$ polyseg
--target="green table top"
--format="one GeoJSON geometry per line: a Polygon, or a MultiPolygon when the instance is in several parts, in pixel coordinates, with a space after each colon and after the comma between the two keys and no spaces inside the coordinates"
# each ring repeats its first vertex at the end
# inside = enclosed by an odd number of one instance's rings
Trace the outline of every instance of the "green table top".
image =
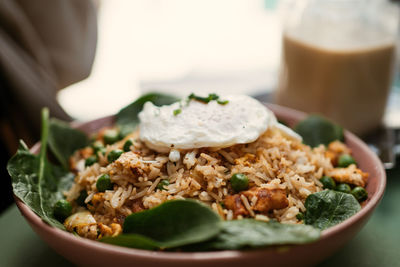
{"type": "MultiPolygon", "coordinates": [[[[335,266],[351,266],[355,267],[360,266],[400,266],[400,167],[395,170],[388,171],[388,180],[386,192],[382,201],[366,226],[362,229],[360,233],[336,254],[319,265],[320,267],[335,266]]],[[[0,265],[9,267],[30,266],[55,266],[60,267],[73,265],[56,253],[36,235],[24,219],[20,214],[15,205],[0,216],[0,227],[1,231],[0,246],[1,256],[0,265]]]]}

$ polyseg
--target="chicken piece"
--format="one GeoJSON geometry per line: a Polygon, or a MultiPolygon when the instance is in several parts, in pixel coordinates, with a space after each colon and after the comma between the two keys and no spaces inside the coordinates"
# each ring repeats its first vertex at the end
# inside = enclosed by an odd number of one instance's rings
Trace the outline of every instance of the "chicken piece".
{"type": "Polygon", "coordinates": [[[227,208],[233,211],[235,218],[240,215],[244,216],[249,215],[249,211],[246,209],[241,200],[241,195],[243,195],[249,199],[257,198],[257,201],[254,206],[251,206],[252,210],[260,212],[265,214],[272,210],[277,209],[281,209],[287,207],[289,203],[286,194],[285,190],[281,189],[271,189],[256,187],[250,189],[242,192],[238,194],[232,195],[226,197],[224,203],[227,208]]]}
{"type": "Polygon", "coordinates": [[[113,237],[118,235],[122,233],[122,228],[120,224],[116,223],[111,223],[112,235],[113,237]]]}
{"type": "Polygon", "coordinates": [[[339,155],[332,151],[328,150],[326,151],[325,152],[325,157],[330,159],[331,164],[334,166],[336,166],[338,162],[338,159],[339,155]]]}
{"type": "Polygon", "coordinates": [[[93,216],[89,211],[82,211],[73,214],[66,219],[64,223],[65,228],[69,231],[73,231],[76,227],[84,225],[89,225],[96,224],[96,221],[93,216]]]}
{"type": "Polygon", "coordinates": [[[111,223],[110,227],[102,223],[98,223],[98,227],[100,234],[98,237],[99,238],[107,236],[115,236],[119,235],[122,231],[122,228],[120,224],[116,223],[111,223]]]}
{"type": "Polygon", "coordinates": [[[118,215],[115,217],[114,217],[112,221],[114,222],[111,225],[115,223],[116,224],[123,225],[125,220],[126,216],[120,214],[118,215]]]}
{"type": "Polygon", "coordinates": [[[365,187],[365,185],[368,179],[368,173],[365,173],[358,169],[355,164],[352,164],[345,168],[335,168],[326,172],[326,176],[331,176],[336,182],[352,184],[358,186],[365,187]]]}
{"type": "Polygon", "coordinates": [[[343,143],[339,141],[332,141],[328,146],[328,148],[326,152],[325,151],[325,156],[330,159],[332,164],[335,166],[337,165],[338,159],[340,155],[345,154],[351,154],[351,150],[343,143]]]}
{"type": "Polygon", "coordinates": [[[233,211],[234,218],[235,218],[240,215],[244,215],[245,216],[250,214],[243,204],[241,200],[240,194],[236,194],[234,195],[230,195],[225,198],[224,203],[225,207],[233,211]]]}
{"type": "Polygon", "coordinates": [[[111,236],[113,232],[111,228],[111,227],[108,226],[103,224],[104,223],[98,223],[98,228],[100,233],[99,238],[106,236],[111,236]]]}
{"type": "Polygon", "coordinates": [[[99,193],[94,194],[92,199],[91,202],[93,206],[96,206],[101,203],[104,202],[104,194],[103,192],[99,192],[99,193]]]}
{"type": "Polygon", "coordinates": [[[282,189],[271,189],[256,187],[254,187],[249,190],[242,192],[248,199],[257,198],[257,202],[255,204],[252,208],[254,211],[258,211],[265,214],[272,210],[285,208],[288,206],[289,202],[286,196],[286,191],[282,189]]]}
{"type": "Polygon", "coordinates": [[[75,231],[79,236],[85,237],[91,239],[96,239],[98,234],[97,231],[97,226],[96,221],[93,216],[89,211],[82,211],[71,215],[65,220],[64,225],[67,231],[71,232],[75,231]]]}
{"type": "Polygon", "coordinates": [[[328,150],[329,150],[338,154],[351,154],[351,150],[343,143],[339,141],[332,141],[328,146],[328,150]]]}

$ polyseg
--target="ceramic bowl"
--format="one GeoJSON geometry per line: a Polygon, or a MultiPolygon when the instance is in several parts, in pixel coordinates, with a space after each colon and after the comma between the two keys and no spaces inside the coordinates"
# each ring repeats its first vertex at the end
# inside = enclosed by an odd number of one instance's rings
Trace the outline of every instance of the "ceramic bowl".
{"type": "MultiPolygon", "coordinates": [[[[293,266],[308,266],[316,264],[330,256],[352,238],[360,230],[370,217],[383,195],[386,182],[386,175],[380,160],[361,140],[346,130],[345,135],[346,144],[352,149],[354,157],[363,171],[368,172],[370,176],[367,187],[369,198],[363,205],[361,211],[342,223],[323,231],[320,239],[314,243],[302,245],[288,246],[279,249],[269,248],[246,251],[227,251],[186,253],[180,252],[168,252],[148,251],[115,246],[106,244],[77,237],[71,234],[52,227],[43,222],[40,218],[18,199],[16,201],[18,207],[23,215],[37,234],[58,253],[77,265],[88,266],[159,266],[189,266],[193,267],[216,266],[293,266]]],[[[292,126],[306,115],[294,110],[274,105],[266,105],[275,113],[278,118],[292,126]]],[[[111,116],[75,126],[88,133],[93,132],[102,127],[113,124],[114,117],[111,116]]],[[[31,150],[34,154],[38,152],[40,144],[36,144],[31,150]]]]}

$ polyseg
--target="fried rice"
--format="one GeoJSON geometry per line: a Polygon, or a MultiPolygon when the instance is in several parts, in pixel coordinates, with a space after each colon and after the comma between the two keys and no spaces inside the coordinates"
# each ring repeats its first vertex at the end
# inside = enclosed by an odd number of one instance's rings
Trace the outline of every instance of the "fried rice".
{"type": "Polygon", "coordinates": [[[239,219],[249,217],[265,221],[274,219],[282,223],[294,224],[303,223],[296,215],[305,211],[304,203],[308,195],[324,190],[319,178],[328,174],[338,181],[364,186],[368,175],[352,164],[347,168],[335,168],[334,164],[340,154],[352,152],[343,143],[335,141],[327,147],[323,145],[313,148],[303,144],[300,140],[290,138],[276,128],[270,128],[255,141],[248,144],[239,144],[224,148],[204,148],[180,151],[178,160],[171,161],[168,153],[160,153],[150,149],[140,140],[138,131],[111,145],[107,145],[105,153],[97,152],[98,162],[88,167],[84,168],[84,160],[95,152],[92,148],[88,147],[76,152],[70,159],[71,168],[77,172],[74,184],[70,190],[65,193],[68,201],[75,203],[82,190],[86,190],[85,208],[74,205],[74,213],[87,209],[96,221],[66,228],[70,231],[76,231],[80,236],[95,239],[105,236],[113,236],[121,234],[124,218],[132,213],[152,208],[168,200],[189,198],[198,200],[208,205],[225,220],[239,219]],[[249,189],[243,192],[235,192],[228,181],[236,173],[245,174],[249,180],[249,189]],[[129,152],[124,152],[118,159],[109,164],[107,154],[114,149],[121,149],[128,138],[133,142],[129,152]],[[96,187],[97,179],[103,174],[108,174],[113,184],[113,189],[99,192],[96,187]],[[161,187],[157,185],[165,179],[170,183],[161,187]]]}

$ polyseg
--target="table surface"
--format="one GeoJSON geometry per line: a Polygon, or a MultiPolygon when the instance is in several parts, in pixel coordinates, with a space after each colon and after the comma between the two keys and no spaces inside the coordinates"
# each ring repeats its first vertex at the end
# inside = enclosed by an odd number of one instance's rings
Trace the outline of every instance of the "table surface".
{"type": "MultiPolygon", "coordinates": [[[[400,166],[399,168],[387,172],[388,176],[388,181],[386,191],[383,199],[368,223],[355,238],[333,256],[317,266],[350,266],[354,267],[361,266],[400,266],[400,166]]],[[[57,254],[45,243],[36,235],[24,219],[20,214],[16,206],[12,206],[0,216],[0,227],[1,231],[0,246],[0,265],[9,267],[30,266],[56,266],[60,267],[73,265],[62,257],[57,254]]]]}

